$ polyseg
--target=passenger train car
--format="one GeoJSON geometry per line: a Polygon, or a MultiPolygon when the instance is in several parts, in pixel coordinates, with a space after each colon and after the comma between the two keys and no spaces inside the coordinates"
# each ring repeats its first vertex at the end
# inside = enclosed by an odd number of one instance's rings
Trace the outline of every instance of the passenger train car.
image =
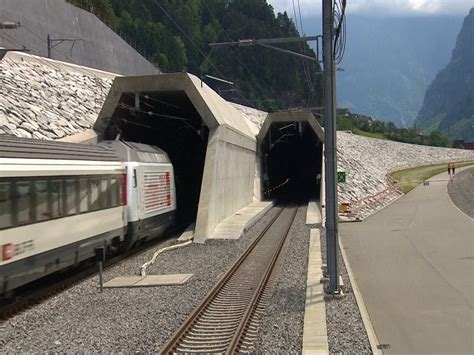
{"type": "Polygon", "coordinates": [[[115,141],[95,145],[87,145],[25,139],[0,135],[0,294],[4,294],[41,277],[77,264],[94,256],[96,246],[105,246],[109,254],[131,247],[138,242],[160,236],[165,229],[173,223],[176,204],[173,168],[166,154],[158,148],[141,144],[115,141]]]}

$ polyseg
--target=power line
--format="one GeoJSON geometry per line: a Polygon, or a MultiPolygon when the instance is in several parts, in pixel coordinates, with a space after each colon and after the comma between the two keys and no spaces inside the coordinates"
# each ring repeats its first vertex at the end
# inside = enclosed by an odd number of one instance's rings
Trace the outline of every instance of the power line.
{"type": "MultiPolygon", "coordinates": [[[[235,54],[234,59],[236,59],[239,64],[250,74],[250,79],[256,86],[260,94],[263,99],[259,101],[268,101],[273,100],[274,102],[274,99],[269,99],[265,94],[265,90],[263,90],[261,86],[258,81],[257,81],[253,75],[254,74],[248,67],[245,63],[241,61],[238,54],[239,54],[237,49],[233,47],[231,47],[235,54]]],[[[202,0],[201,2],[211,15],[212,17],[217,18],[217,17],[213,11],[212,11],[208,5],[206,0],[202,0]]],[[[233,42],[234,41],[232,37],[224,27],[222,26],[222,30],[229,40],[233,42]]],[[[251,56],[251,57],[255,64],[257,64],[253,56],[251,56]]],[[[212,47],[211,51],[214,49],[212,47]]]]}
{"type": "MultiPolygon", "coordinates": [[[[160,5],[158,1],[154,0],[154,2],[162,11],[165,15],[176,27],[204,58],[206,61],[206,58],[208,62],[211,66],[218,74],[220,76],[224,79],[229,81],[221,72],[212,62],[208,57],[199,47],[179,25],[167,11],[160,5]]],[[[253,107],[247,98],[242,94],[240,90],[237,91],[243,100],[251,107],[253,107]]]]}
{"type": "MultiPolygon", "coordinates": [[[[307,103],[307,107],[310,107],[313,95],[314,88],[312,83],[307,61],[303,58],[302,61],[303,70],[305,79],[308,86],[309,92],[310,90],[309,97],[307,103]]],[[[298,30],[298,19],[296,13],[295,0],[292,0],[294,19],[297,32],[298,30]]],[[[301,16],[301,11],[300,4],[299,0],[298,0],[299,24],[300,22],[301,33],[300,35],[304,36],[303,30],[303,26],[301,16]]],[[[305,44],[300,43],[300,49],[305,55],[304,45],[305,44]]]]}

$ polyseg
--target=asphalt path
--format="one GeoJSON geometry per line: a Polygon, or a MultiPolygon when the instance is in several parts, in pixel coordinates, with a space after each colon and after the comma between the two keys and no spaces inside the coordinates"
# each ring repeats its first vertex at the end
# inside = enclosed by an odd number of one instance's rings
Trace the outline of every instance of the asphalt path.
{"type": "Polygon", "coordinates": [[[455,206],[449,197],[447,191],[448,174],[444,173],[430,179],[429,186],[420,185],[388,207],[359,223],[340,224],[339,234],[380,344],[387,344],[391,347],[383,352],[412,353],[454,352],[474,353],[474,221],[455,206]]]}

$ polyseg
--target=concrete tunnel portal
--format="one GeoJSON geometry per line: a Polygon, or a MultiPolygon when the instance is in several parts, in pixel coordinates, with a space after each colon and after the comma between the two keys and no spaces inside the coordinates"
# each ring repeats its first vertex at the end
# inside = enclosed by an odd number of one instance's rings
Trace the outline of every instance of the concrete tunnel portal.
{"type": "Polygon", "coordinates": [[[165,91],[163,92],[124,92],[121,96],[109,124],[104,132],[104,139],[114,139],[118,137],[123,140],[143,143],[158,146],[166,152],[173,163],[177,195],[178,215],[178,225],[186,226],[193,222],[196,217],[199,201],[209,130],[189,98],[184,91],[165,91]]]}
{"type": "Polygon", "coordinates": [[[257,144],[256,135],[259,127],[247,120],[231,105],[198,78],[188,73],[165,74],[129,77],[116,77],[93,129],[92,136],[96,135],[96,140],[117,139],[156,145],[168,154],[173,165],[177,196],[177,214],[179,225],[184,228],[195,221],[194,242],[201,243],[211,237],[218,223],[249,204],[253,201],[255,185],[258,181],[255,171],[257,144]]]}
{"type": "Polygon", "coordinates": [[[323,137],[323,131],[312,114],[308,112],[277,112],[268,115],[258,136],[259,154],[261,167],[262,193],[262,198],[300,202],[307,201],[311,199],[319,199],[321,183],[322,169],[323,137]]]}

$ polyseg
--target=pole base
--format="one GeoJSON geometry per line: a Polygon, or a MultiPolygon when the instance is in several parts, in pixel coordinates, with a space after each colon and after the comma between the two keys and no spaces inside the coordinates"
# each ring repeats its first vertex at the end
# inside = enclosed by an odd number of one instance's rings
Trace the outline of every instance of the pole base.
{"type": "Polygon", "coordinates": [[[341,299],[345,297],[345,295],[342,289],[340,289],[333,292],[328,292],[326,289],[325,292],[324,298],[326,301],[336,299],[341,299]]]}

